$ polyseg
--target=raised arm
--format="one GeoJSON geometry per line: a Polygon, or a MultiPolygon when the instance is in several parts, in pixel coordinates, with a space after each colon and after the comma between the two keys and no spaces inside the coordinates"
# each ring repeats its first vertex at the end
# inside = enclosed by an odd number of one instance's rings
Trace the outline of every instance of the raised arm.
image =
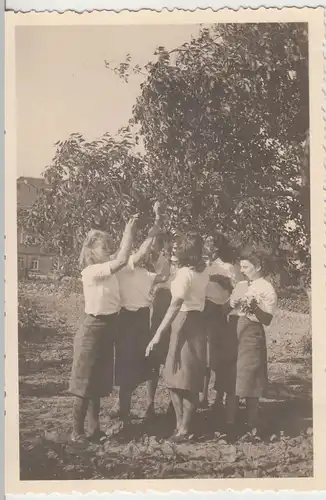
{"type": "Polygon", "coordinates": [[[111,274],[115,273],[127,264],[131,252],[132,244],[135,232],[138,219],[138,215],[135,215],[130,219],[126,225],[123,236],[121,242],[119,250],[114,259],[109,262],[110,266],[111,274]]]}
{"type": "Polygon", "coordinates": [[[149,253],[151,250],[155,241],[156,236],[160,233],[161,229],[161,223],[162,219],[160,211],[160,205],[156,202],[153,209],[155,214],[155,221],[153,226],[150,230],[146,239],[135,253],[132,254],[132,261],[134,266],[139,265],[149,253]]]}

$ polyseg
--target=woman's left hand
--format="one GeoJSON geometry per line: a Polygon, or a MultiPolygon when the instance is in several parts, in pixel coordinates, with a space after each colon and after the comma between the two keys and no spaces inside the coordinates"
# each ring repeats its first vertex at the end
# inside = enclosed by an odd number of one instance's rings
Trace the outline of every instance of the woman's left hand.
{"type": "Polygon", "coordinates": [[[180,368],[180,359],[177,358],[176,354],[175,354],[172,364],[172,372],[175,374],[180,368]]]}

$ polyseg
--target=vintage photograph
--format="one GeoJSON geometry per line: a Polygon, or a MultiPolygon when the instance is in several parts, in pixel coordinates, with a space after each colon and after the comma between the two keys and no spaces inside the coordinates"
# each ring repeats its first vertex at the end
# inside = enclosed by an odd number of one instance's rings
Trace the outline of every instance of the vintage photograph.
{"type": "Polygon", "coordinates": [[[311,307],[311,129],[309,51],[311,28],[307,22],[254,22],[170,23],[15,26],[15,89],[19,418],[19,481],[169,479],[312,478],[314,474],[311,307]]]}

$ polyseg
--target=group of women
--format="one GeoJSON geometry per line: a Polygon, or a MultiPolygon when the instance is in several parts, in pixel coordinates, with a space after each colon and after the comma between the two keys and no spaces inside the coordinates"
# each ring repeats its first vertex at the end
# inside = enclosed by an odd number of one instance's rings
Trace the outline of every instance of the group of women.
{"type": "Polygon", "coordinates": [[[143,244],[136,251],[132,251],[138,216],[133,217],[127,224],[118,250],[113,254],[110,234],[92,229],[85,239],[80,258],[80,262],[85,302],[85,316],[83,327],[75,336],[74,355],[70,391],[74,396],[72,440],[103,441],[106,437],[99,424],[100,399],[111,394],[113,385],[119,386],[119,398],[110,416],[120,418],[125,425],[130,425],[131,396],[140,383],[147,381],[148,403],[146,418],[155,418],[155,394],[161,366],[164,365],[163,378],[169,391],[175,415],[176,427],[171,439],[177,443],[189,440],[192,436],[192,423],[197,407],[208,405],[208,389],[211,372],[215,375],[216,398],[213,407],[223,419],[227,436],[233,439],[237,431],[236,420],[239,399],[246,398],[249,432],[256,433],[259,426],[259,398],[263,395],[267,382],[267,361],[264,325],[269,325],[277,306],[277,298],[274,288],[266,278],[266,260],[262,252],[247,248],[236,254],[224,236],[219,233],[204,242],[198,232],[192,231],[172,238],[163,231],[160,207],[154,204],[155,222],[143,244]],[[87,436],[84,427],[87,412],[89,427],[87,436]]]}

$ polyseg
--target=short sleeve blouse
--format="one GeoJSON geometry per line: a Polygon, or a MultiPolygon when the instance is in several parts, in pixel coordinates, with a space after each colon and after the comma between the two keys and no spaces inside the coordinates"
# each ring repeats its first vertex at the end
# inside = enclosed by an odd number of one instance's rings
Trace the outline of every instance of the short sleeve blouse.
{"type": "Polygon", "coordinates": [[[120,294],[118,281],[116,275],[111,273],[110,262],[89,265],[82,272],[82,279],[86,313],[94,315],[107,315],[117,313],[120,309],[120,294]]]}
{"type": "Polygon", "coordinates": [[[171,283],[171,290],[172,298],[179,298],[183,300],[183,303],[181,307],[181,311],[191,311],[195,310],[200,311],[204,311],[206,291],[209,279],[209,272],[207,268],[202,272],[198,272],[188,267],[183,267],[178,270],[174,279],[171,283]]]}

